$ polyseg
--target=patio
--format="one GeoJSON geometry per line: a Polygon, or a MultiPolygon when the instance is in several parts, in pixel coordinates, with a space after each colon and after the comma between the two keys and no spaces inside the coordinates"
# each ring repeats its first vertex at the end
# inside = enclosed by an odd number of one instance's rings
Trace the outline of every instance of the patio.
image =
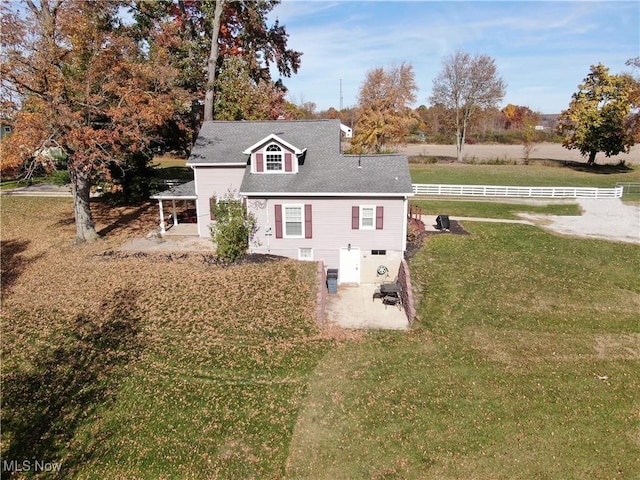
{"type": "Polygon", "coordinates": [[[337,294],[327,295],[327,301],[325,313],[326,323],[332,323],[348,329],[379,329],[402,330],[408,329],[409,324],[404,310],[392,305],[384,305],[381,298],[373,299],[373,293],[379,287],[375,284],[361,284],[359,285],[339,285],[337,294]]]}

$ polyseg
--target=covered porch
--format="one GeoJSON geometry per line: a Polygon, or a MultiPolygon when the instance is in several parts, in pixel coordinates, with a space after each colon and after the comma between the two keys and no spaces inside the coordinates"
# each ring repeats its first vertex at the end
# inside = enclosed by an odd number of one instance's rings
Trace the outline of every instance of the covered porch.
{"type": "Polygon", "coordinates": [[[159,231],[162,236],[199,236],[198,229],[196,203],[197,197],[195,191],[195,182],[191,181],[186,183],[175,185],[168,189],[155,195],[151,196],[151,199],[158,200],[159,210],[159,231]]]}

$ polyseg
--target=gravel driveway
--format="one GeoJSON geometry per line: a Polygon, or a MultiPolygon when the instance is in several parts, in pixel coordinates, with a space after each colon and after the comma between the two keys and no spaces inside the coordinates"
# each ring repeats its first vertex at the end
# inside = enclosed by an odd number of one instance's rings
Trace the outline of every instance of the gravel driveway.
{"type": "Polygon", "coordinates": [[[525,213],[518,214],[523,218],[541,227],[558,233],[575,236],[633,243],[640,244],[640,206],[625,204],[619,199],[576,199],[583,211],[581,216],[565,216],[525,213]]]}

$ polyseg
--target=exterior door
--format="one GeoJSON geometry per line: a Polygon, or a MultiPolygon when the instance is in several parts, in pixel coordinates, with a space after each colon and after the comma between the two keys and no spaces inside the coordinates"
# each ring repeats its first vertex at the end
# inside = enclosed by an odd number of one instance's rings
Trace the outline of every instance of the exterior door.
{"type": "Polygon", "coordinates": [[[339,283],[360,283],[360,248],[340,248],[340,254],[339,279],[339,283]]]}

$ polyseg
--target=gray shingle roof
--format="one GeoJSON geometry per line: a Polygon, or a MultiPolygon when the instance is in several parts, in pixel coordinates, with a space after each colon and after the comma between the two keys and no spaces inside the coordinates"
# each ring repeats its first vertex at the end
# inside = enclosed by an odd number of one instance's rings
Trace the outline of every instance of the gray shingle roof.
{"type": "Polygon", "coordinates": [[[356,155],[310,158],[308,154],[304,165],[301,165],[297,174],[262,174],[246,171],[240,189],[241,194],[267,193],[300,194],[308,193],[315,194],[325,193],[330,194],[410,194],[412,189],[407,160],[404,155],[369,155],[360,157],[356,155]]]}
{"type": "Polygon", "coordinates": [[[250,146],[273,134],[302,150],[307,149],[297,174],[275,174],[251,173],[248,165],[239,192],[244,195],[261,194],[360,194],[401,195],[411,194],[412,188],[407,159],[405,155],[340,155],[340,142],[341,136],[339,120],[313,120],[308,121],[230,122],[205,122],[187,163],[195,167],[199,165],[228,163],[235,164],[248,162],[248,155],[242,153],[250,146]]]}
{"type": "Polygon", "coordinates": [[[301,149],[307,148],[310,155],[338,155],[340,142],[340,120],[311,120],[306,121],[218,121],[204,122],[202,126],[187,163],[191,165],[214,163],[240,163],[248,161],[248,156],[242,153],[249,147],[272,134],[301,149]]]}

